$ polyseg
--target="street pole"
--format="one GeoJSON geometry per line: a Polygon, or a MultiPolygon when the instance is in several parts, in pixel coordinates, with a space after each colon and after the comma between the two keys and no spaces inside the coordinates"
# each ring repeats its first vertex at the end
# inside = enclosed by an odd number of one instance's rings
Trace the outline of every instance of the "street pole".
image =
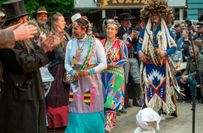
{"type": "Polygon", "coordinates": [[[195,93],[196,92],[196,88],[193,88],[193,92],[192,101],[192,133],[195,133],[195,118],[196,112],[195,114],[196,110],[196,102],[195,104],[196,100],[195,93]]]}
{"type": "MultiPolygon", "coordinates": [[[[202,85],[201,76],[199,69],[199,65],[197,60],[198,56],[198,53],[196,56],[195,47],[194,49],[194,44],[192,35],[191,31],[192,33],[191,25],[192,27],[192,22],[188,20],[186,21],[189,33],[189,38],[192,48],[192,49],[194,56],[196,70],[196,74],[195,78],[198,79],[199,77],[200,85],[200,89],[202,89],[202,85]]],[[[192,116],[192,133],[195,133],[195,123],[196,107],[196,98],[197,86],[194,87],[196,88],[192,88],[192,94],[193,92],[192,99],[192,113],[193,111],[192,116]]]]}

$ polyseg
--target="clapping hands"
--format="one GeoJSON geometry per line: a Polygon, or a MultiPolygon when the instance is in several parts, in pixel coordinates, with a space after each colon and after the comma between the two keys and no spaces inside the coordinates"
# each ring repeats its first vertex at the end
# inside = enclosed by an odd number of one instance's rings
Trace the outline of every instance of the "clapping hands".
{"type": "Polygon", "coordinates": [[[61,38],[59,36],[55,35],[49,35],[49,36],[43,39],[42,38],[41,46],[45,52],[51,51],[61,43],[61,38]]]}
{"type": "Polygon", "coordinates": [[[22,24],[21,23],[14,25],[7,28],[6,30],[13,31],[14,35],[15,41],[24,40],[31,38],[33,38],[36,33],[37,35],[37,28],[35,26],[31,25],[30,25],[26,23],[22,24]]]}

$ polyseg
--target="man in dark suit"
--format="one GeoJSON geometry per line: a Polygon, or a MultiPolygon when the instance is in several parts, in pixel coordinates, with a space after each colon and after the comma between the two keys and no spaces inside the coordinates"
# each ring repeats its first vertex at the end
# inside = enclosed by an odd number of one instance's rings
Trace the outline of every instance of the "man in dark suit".
{"type": "MultiPolygon", "coordinates": [[[[133,17],[128,13],[121,13],[119,17],[119,18],[121,25],[118,30],[117,37],[118,35],[119,39],[124,40],[124,42],[126,42],[128,37],[132,31],[131,24],[130,20],[135,18],[133,17]]],[[[125,104],[124,102],[125,108],[130,107],[131,107],[130,102],[129,104],[129,100],[127,88],[125,90],[125,104]]],[[[126,85],[127,87],[127,82],[128,78],[126,78],[127,74],[126,73],[126,64],[128,64],[128,62],[124,65],[125,77],[126,85]]],[[[122,112],[120,113],[126,113],[124,112],[126,111],[122,112]]]]}
{"type": "Polygon", "coordinates": [[[132,28],[130,20],[134,19],[135,17],[132,16],[128,13],[122,13],[121,15],[120,13],[119,21],[120,19],[121,27],[119,27],[118,32],[118,37],[123,40],[124,38],[124,40],[127,39],[126,36],[130,35],[131,31],[132,33],[132,28]]]}
{"type": "Polygon", "coordinates": [[[121,25],[118,30],[118,37],[124,41],[128,49],[128,61],[124,66],[125,75],[126,87],[127,85],[129,86],[128,82],[129,76],[129,72],[132,79],[131,81],[133,82],[133,86],[131,86],[125,89],[125,107],[130,107],[131,105],[129,102],[129,95],[133,100],[133,105],[136,106],[140,106],[137,102],[139,96],[138,96],[134,93],[138,92],[134,90],[139,89],[140,74],[139,71],[135,71],[138,70],[139,70],[139,65],[138,61],[135,57],[134,55],[135,51],[134,46],[135,46],[137,41],[136,40],[139,36],[140,35],[135,32],[136,30],[133,31],[132,25],[130,21],[133,19],[135,19],[135,17],[130,15],[129,13],[122,13],[119,18],[121,25]],[[129,94],[130,93],[132,94],[129,94]]]}
{"type": "MultiPolygon", "coordinates": [[[[42,42],[40,47],[35,43],[28,39],[21,41],[16,41],[14,45],[11,49],[0,49],[0,60],[2,68],[0,87],[0,133],[47,133],[46,124],[45,101],[44,93],[44,89],[39,69],[42,66],[46,65],[49,61],[46,52],[53,50],[55,42],[59,43],[59,37],[57,42],[54,38],[48,38],[43,42],[42,42]]],[[[23,0],[10,0],[3,3],[2,7],[5,11],[7,17],[5,24],[9,26],[13,26],[18,23],[27,23],[28,19],[27,12],[25,11],[24,2],[23,0]]]]}
{"type": "Polygon", "coordinates": [[[140,33],[140,27],[138,26],[134,27],[136,28],[132,28],[132,31],[129,36],[128,36],[126,41],[125,41],[128,48],[128,61],[125,65],[125,73],[126,83],[128,86],[127,88],[128,92],[128,96],[133,99],[133,105],[136,106],[140,107],[142,104],[143,99],[142,95],[142,91],[140,87],[140,79],[139,64],[137,55],[136,50],[136,44],[137,44],[140,33]]]}

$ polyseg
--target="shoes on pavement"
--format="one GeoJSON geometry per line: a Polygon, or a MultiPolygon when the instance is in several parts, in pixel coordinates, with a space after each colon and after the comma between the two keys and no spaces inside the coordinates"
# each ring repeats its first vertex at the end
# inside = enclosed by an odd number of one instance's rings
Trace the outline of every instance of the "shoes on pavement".
{"type": "Polygon", "coordinates": [[[198,99],[198,103],[202,104],[203,102],[203,98],[199,98],[201,99],[198,99]]]}
{"type": "Polygon", "coordinates": [[[136,102],[132,104],[134,105],[133,106],[139,107],[143,107],[136,102]]]}
{"type": "Polygon", "coordinates": [[[130,101],[127,105],[127,107],[132,107],[132,104],[130,104],[130,101]]]}
{"type": "Polygon", "coordinates": [[[161,120],[173,119],[173,118],[177,117],[177,112],[175,112],[169,115],[164,114],[160,114],[161,120]]]}
{"type": "Polygon", "coordinates": [[[144,99],[138,99],[137,101],[139,105],[143,106],[144,104],[144,99]]]}
{"type": "Polygon", "coordinates": [[[161,116],[160,114],[161,120],[166,120],[166,115],[165,114],[161,114],[161,116]]]}
{"type": "Polygon", "coordinates": [[[125,106],[125,108],[129,108],[133,106],[130,101],[128,101],[125,106]]]}
{"type": "MultiPolygon", "coordinates": [[[[195,104],[198,104],[199,103],[197,99],[195,99],[195,104]]],[[[191,106],[193,103],[193,99],[191,102],[191,106]]]]}
{"type": "Polygon", "coordinates": [[[125,110],[119,110],[118,112],[125,114],[128,112],[124,109],[125,110]]]}
{"type": "Polygon", "coordinates": [[[141,101],[134,99],[133,100],[133,106],[140,107],[142,107],[143,103],[142,105],[141,101]]]}
{"type": "Polygon", "coordinates": [[[116,114],[118,116],[122,115],[121,114],[121,112],[117,111],[116,114]]]}
{"type": "Polygon", "coordinates": [[[169,116],[178,117],[177,111],[175,111],[169,116]]]}
{"type": "Polygon", "coordinates": [[[106,128],[105,129],[105,133],[111,133],[111,130],[106,128]]]}

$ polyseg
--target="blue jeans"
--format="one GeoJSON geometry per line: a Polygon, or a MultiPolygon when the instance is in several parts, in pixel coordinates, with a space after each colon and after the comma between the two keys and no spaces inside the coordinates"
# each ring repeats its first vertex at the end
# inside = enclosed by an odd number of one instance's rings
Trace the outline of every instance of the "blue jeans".
{"type": "MultiPolygon", "coordinates": [[[[191,99],[194,95],[194,97],[197,97],[197,90],[196,85],[197,87],[197,81],[194,77],[194,76],[189,75],[187,81],[186,85],[187,84],[188,84],[190,89],[191,99]]],[[[178,82],[180,83],[181,76],[178,76],[177,79],[178,82]]],[[[203,79],[203,76],[200,78],[203,79]]]]}
{"type": "Polygon", "coordinates": [[[197,95],[197,91],[196,87],[197,83],[195,79],[191,76],[190,77],[189,75],[187,80],[190,88],[191,96],[192,97],[196,97],[197,95]]]}

